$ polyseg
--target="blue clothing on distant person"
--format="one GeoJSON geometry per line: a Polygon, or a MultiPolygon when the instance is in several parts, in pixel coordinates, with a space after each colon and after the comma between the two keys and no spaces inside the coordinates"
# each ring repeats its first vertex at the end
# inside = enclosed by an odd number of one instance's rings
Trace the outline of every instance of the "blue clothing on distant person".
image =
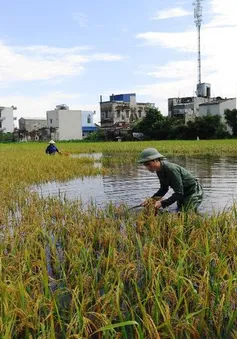
{"type": "Polygon", "coordinates": [[[56,152],[59,152],[56,146],[54,145],[49,145],[46,149],[46,154],[54,155],[56,152]]]}
{"type": "Polygon", "coordinates": [[[60,153],[56,146],[55,147],[55,143],[52,139],[49,143],[49,144],[46,149],[46,154],[53,155],[57,154],[55,153],[60,153]]]}

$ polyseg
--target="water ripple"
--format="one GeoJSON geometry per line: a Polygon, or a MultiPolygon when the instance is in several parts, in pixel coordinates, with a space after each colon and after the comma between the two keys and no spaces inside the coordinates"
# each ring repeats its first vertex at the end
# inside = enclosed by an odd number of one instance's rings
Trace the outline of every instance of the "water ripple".
{"type": "MultiPolygon", "coordinates": [[[[154,194],[159,189],[159,182],[156,174],[148,172],[143,166],[138,166],[134,163],[127,166],[123,164],[119,173],[109,176],[100,176],[81,179],[74,179],[67,182],[52,182],[32,188],[44,197],[51,196],[65,196],[69,199],[80,199],[86,203],[93,201],[101,206],[110,201],[117,204],[122,203],[126,203],[131,206],[139,204],[146,198],[154,194]]],[[[232,205],[237,197],[237,159],[225,157],[214,158],[210,157],[205,158],[199,157],[176,156],[168,159],[169,161],[177,163],[186,168],[196,176],[200,181],[204,189],[204,200],[200,209],[202,212],[209,212],[213,210],[221,210],[232,205]]],[[[100,154],[94,154],[94,159],[97,161],[103,156],[100,154]]],[[[173,190],[170,190],[167,196],[171,194],[173,190]]]]}

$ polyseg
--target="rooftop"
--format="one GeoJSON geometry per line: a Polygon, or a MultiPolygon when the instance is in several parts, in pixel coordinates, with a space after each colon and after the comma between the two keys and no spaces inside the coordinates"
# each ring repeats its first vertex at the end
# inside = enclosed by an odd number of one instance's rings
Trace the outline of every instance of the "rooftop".
{"type": "Polygon", "coordinates": [[[97,127],[95,126],[82,126],[82,130],[83,132],[96,131],[97,129],[97,127]]]}
{"type": "Polygon", "coordinates": [[[235,99],[237,98],[224,98],[226,99],[222,99],[214,100],[209,102],[205,102],[199,105],[200,106],[212,105],[216,105],[220,103],[235,99]]]}
{"type": "Polygon", "coordinates": [[[18,120],[22,119],[27,120],[39,121],[37,120],[46,121],[48,120],[46,118],[38,117],[22,117],[18,120]]]}
{"type": "MultiPolygon", "coordinates": [[[[111,104],[125,105],[129,106],[130,102],[118,101],[102,101],[104,102],[100,102],[100,104],[109,104],[113,105],[111,104]]],[[[136,105],[153,105],[154,107],[155,103],[145,102],[142,103],[138,102],[137,102],[136,105]]]]}

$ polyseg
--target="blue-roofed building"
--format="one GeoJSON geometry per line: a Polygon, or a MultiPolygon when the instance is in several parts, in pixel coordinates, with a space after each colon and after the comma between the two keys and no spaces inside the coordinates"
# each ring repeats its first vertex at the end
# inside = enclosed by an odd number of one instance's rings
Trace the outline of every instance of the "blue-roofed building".
{"type": "Polygon", "coordinates": [[[137,96],[136,95],[135,93],[131,93],[127,94],[121,94],[115,95],[113,93],[110,97],[110,102],[125,102],[130,103],[133,98],[137,96]]]}
{"type": "Polygon", "coordinates": [[[82,119],[82,137],[85,138],[91,133],[96,131],[97,129],[93,121],[94,115],[97,113],[94,111],[81,111],[82,119]]]}
{"type": "Polygon", "coordinates": [[[127,94],[121,94],[111,95],[109,101],[103,101],[101,95],[100,102],[100,109],[101,123],[101,127],[109,129],[116,126],[120,127],[129,128],[132,123],[136,121],[145,117],[147,108],[151,107],[155,107],[155,103],[140,103],[136,101],[136,93],[129,93],[127,94]]]}

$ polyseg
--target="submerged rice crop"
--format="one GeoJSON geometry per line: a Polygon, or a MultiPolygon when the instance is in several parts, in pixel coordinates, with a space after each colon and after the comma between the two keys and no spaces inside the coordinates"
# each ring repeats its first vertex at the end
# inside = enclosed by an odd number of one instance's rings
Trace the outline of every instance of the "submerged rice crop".
{"type": "MultiPolygon", "coordinates": [[[[142,211],[136,215],[123,206],[116,208],[110,204],[103,211],[92,204],[84,210],[80,202],[61,201],[55,198],[41,199],[27,190],[30,184],[52,180],[64,180],[72,177],[95,175],[104,171],[110,171],[110,163],[101,169],[95,168],[91,159],[79,159],[66,156],[48,157],[43,154],[42,144],[28,145],[0,145],[1,191],[0,220],[0,331],[2,338],[178,338],[236,338],[237,318],[236,306],[237,300],[237,258],[237,226],[235,205],[231,210],[211,216],[162,214],[155,217],[152,211],[142,211]]],[[[142,143],[69,144],[58,144],[62,151],[81,153],[92,152],[127,153],[131,152],[134,162],[137,152],[152,144],[142,143]]],[[[234,155],[235,142],[204,142],[192,149],[204,154],[225,152],[234,155]]],[[[156,142],[151,145],[163,152],[192,152],[191,142],[178,142],[162,143],[156,142]]],[[[128,155],[122,161],[132,161],[128,155]]]]}

